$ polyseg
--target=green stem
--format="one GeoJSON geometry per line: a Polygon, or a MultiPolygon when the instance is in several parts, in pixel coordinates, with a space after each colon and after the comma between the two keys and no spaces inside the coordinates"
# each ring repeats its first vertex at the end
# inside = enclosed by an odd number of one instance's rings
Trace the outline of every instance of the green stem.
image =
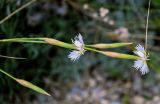
{"type": "MultiPolygon", "coordinates": [[[[0,42],[23,42],[38,43],[42,43],[49,44],[65,48],[72,49],[76,49],[76,47],[72,44],[63,42],[55,39],[47,38],[14,38],[10,39],[6,39],[0,40],[0,42]]],[[[115,52],[105,51],[101,51],[94,48],[89,47],[85,47],[87,46],[85,45],[84,49],[87,50],[103,54],[107,56],[118,58],[131,59],[138,59],[138,57],[133,55],[124,54],[115,52]]]]}
{"type": "Polygon", "coordinates": [[[91,48],[87,47],[84,47],[84,49],[89,50],[95,52],[100,53],[101,51],[91,48]]]}
{"type": "Polygon", "coordinates": [[[92,48],[86,47],[84,47],[84,49],[95,52],[106,55],[107,56],[117,58],[129,59],[136,60],[134,59],[139,59],[139,57],[134,55],[124,54],[115,52],[105,51],[100,51],[92,48]]]}
{"type": "Polygon", "coordinates": [[[104,43],[96,43],[98,44],[86,45],[84,46],[91,47],[92,47],[100,49],[110,48],[114,48],[126,46],[131,44],[133,43],[106,43],[108,44],[104,43]]]}
{"type": "Polygon", "coordinates": [[[13,38],[11,39],[4,39],[0,40],[0,42],[24,42],[37,43],[47,43],[43,41],[43,38],[13,38]]]}
{"type": "Polygon", "coordinates": [[[1,72],[11,78],[15,80],[16,80],[16,78],[6,72],[1,69],[0,68],[0,72],[1,72]]]}

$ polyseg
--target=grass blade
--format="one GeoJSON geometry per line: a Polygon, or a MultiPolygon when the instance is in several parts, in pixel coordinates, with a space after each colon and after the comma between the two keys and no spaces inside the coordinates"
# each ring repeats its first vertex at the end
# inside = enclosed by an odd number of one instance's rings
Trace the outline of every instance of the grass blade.
{"type": "Polygon", "coordinates": [[[133,44],[131,43],[115,43],[111,44],[99,43],[100,44],[87,45],[86,46],[100,49],[111,48],[115,48],[125,46],[133,44]]]}
{"type": "Polygon", "coordinates": [[[0,68],[0,72],[6,75],[17,82],[23,86],[33,90],[39,93],[50,96],[52,96],[44,90],[37,86],[29,82],[22,79],[19,79],[14,77],[8,73],[4,71],[1,69],[0,68]]]}

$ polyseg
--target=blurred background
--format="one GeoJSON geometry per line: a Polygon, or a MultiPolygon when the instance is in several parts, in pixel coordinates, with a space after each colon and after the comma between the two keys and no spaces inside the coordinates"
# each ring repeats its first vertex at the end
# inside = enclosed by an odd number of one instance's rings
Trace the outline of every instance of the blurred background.
{"type": "MultiPolygon", "coordinates": [[[[33,83],[49,92],[53,97],[45,96],[23,87],[16,83],[11,79],[0,73],[0,103],[3,104],[76,104],[160,104],[160,65],[159,67],[160,59],[160,0],[152,0],[151,4],[148,34],[148,45],[150,56],[149,66],[150,71],[147,75],[143,76],[132,67],[133,63],[133,60],[128,60],[111,58],[91,52],[86,52],[77,62],[72,62],[67,58],[69,53],[72,50],[64,49],[59,47],[41,44],[23,43],[0,43],[0,54],[5,55],[19,57],[26,57],[27,59],[23,60],[19,60],[0,58],[0,68],[8,72],[16,77],[24,79],[33,83]]],[[[145,30],[148,5],[149,1],[147,0],[38,0],[20,12],[19,12],[11,18],[0,25],[0,39],[8,38],[33,37],[48,37],[71,43],[71,38],[73,38],[79,33],[81,33],[86,44],[101,43],[128,42],[132,42],[136,44],[144,44],[145,40],[145,30]]],[[[0,20],[19,8],[31,0],[0,0],[0,20]]],[[[114,49],[111,50],[123,53],[132,54],[133,46],[114,49]]]]}

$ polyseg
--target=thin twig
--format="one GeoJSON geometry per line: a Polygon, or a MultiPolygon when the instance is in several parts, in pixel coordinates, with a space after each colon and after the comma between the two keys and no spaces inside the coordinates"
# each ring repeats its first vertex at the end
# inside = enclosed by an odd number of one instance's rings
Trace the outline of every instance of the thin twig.
{"type": "Polygon", "coordinates": [[[0,55],[0,57],[12,59],[25,59],[27,58],[16,57],[12,57],[8,56],[0,55]]]}
{"type": "Polygon", "coordinates": [[[147,38],[148,32],[148,23],[149,19],[150,9],[151,0],[149,0],[149,4],[147,17],[146,29],[146,33],[145,44],[145,51],[147,51],[147,40],[148,36],[147,38]]]}
{"type": "Polygon", "coordinates": [[[10,14],[0,21],[0,25],[1,24],[7,20],[20,11],[30,5],[37,0],[31,0],[31,1],[25,4],[10,14]]]}

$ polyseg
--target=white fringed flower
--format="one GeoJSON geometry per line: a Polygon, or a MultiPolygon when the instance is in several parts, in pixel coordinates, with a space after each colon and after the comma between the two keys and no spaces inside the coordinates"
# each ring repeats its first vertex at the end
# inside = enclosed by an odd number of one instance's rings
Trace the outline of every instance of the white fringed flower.
{"type": "Polygon", "coordinates": [[[73,61],[78,60],[82,54],[85,54],[83,53],[87,50],[84,49],[84,44],[83,39],[80,33],[74,38],[74,41],[72,38],[72,41],[76,48],[76,50],[74,50],[71,52],[70,53],[68,56],[68,58],[69,58],[73,61]]]}
{"type": "Polygon", "coordinates": [[[139,45],[136,46],[136,50],[133,52],[141,58],[139,60],[138,58],[135,62],[134,60],[134,66],[132,67],[134,67],[138,70],[140,70],[142,75],[143,75],[149,72],[149,69],[146,61],[150,59],[148,59],[149,55],[147,55],[147,52],[146,54],[144,47],[139,44],[139,45]]]}

